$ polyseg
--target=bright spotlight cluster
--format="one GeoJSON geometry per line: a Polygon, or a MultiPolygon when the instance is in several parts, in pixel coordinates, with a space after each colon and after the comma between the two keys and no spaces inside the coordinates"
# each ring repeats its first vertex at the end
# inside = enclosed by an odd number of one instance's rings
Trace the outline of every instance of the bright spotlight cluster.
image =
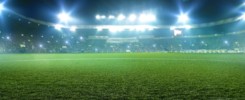
{"type": "Polygon", "coordinates": [[[110,16],[109,14],[108,19],[115,19],[115,16],[111,15],[110,16]]]}
{"type": "Polygon", "coordinates": [[[54,27],[55,29],[61,31],[63,27],[64,28],[70,28],[68,29],[72,32],[76,32],[77,26],[68,24],[74,19],[69,15],[71,14],[64,12],[62,12],[58,14],[57,17],[59,20],[59,24],[55,24],[54,27]]]}
{"type": "Polygon", "coordinates": [[[105,29],[112,33],[120,32],[127,31],[133,31],[142,32],[149,31],[153,31],[156,27],[148,25],[143,25],[133,26],[129,25],[126,25],[122,26],[104,26],[98,27],[96,28],[98,32],[103,31],[101,30],[105,29]]]}
{"type": "Polygon", "coordinates": [[[106,19],[106,16],[104,15],[96,15],[96,18],[97,20],[106,19]]]}
{"type": "Polygon", "coordinates": [[[171,30],[173,31],[173,35],[176,36],[182,35],[182,30],[184,29],[188,30],[194,27],[192,27],[192,26],[187,24],[189,21],[190,20],[187,14],[183,14],[183,13],[179,15],[178,18],[178,25],[174,26],[171,26],[170,29],[171,30]]]}
{"type": "Polygon", "coordinates": [[[138,21],[142,23],[155,22],[157,18],[155,17],[157,16],[151,13],[143,13],[138,15],[136,14],[131,14],[127,15],[127,16],[123,14],[115,15],[107,15],[109,16],[103,15],[97,15],[95,16],[96,20],[113,20],[122,21],[137,22],[135,21],[139,22],[138,21]]]}

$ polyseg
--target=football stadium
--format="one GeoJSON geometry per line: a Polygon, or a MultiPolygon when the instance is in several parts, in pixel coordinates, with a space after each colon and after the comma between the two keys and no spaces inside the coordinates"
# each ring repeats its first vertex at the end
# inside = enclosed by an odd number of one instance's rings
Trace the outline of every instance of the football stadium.
{"type": "Polygon", "coordinates": [[[61,100],[66,99],[85,100],[96,99],[157,100],[167,99],[168,100],[200,100],[245,100],[245,0],[0,0],[0,7],[0,100],[61,100]]]}

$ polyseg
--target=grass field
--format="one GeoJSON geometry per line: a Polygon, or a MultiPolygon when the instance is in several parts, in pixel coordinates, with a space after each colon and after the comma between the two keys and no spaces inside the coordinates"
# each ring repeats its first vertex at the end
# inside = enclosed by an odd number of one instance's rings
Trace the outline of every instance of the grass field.
{"type": "Polygon", "coordinates": [[[92,99],[171,99],[217,99],[221,100],[234,99],[245,99],[245,54],[187,54],[165,53],[117,53],[113,54],[4,54],[0,55],[0,100],[11,99],[9,100],[18,99],[26,100],[31,99],[92,99]]]}

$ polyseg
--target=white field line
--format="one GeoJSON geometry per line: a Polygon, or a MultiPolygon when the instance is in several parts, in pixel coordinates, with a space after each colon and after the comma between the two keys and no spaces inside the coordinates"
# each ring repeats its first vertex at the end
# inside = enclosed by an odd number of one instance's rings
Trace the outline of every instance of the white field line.
{"type": "Polygon", "coordinates": [[[89,60],[93,61],[100,60],[149,60],[153,61],[151,60],[164,61],[203,61],[218,62],[238,62],[245,63],[244,61],[240,60],[232,60],[234,61],[228,60],[220,60],[204,59],[176,59],[160,58],[80,58],[78,59],[32,59],[16,60],[1,60],[0,63],[9,62],[33,62],[48,61],[78,61],[89,60]]]}

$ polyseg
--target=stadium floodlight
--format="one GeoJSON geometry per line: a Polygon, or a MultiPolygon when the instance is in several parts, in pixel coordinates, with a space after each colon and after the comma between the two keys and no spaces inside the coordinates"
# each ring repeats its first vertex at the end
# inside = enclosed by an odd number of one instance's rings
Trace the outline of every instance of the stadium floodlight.
{"type": "Polygon", "coordinates": [[[128,19],[128,20],[132,22],[136,20],[137,18],[138,17],[134,14],[131,14],[128,19]]]}
{"type": "Polygon", "coordinates": [[[117,20],[120,21],[124,20],[126,18],[123,14],[119,14],[121,15],[118,15],[117,20]]]}
{"type": "Polygon", "coordinates": [[[5,38],[8,40],[10,40],[10,37],[8,36],[5,38]]]}
{"type": "Polygon", "coordinates": [[[148,21],[152,22],[156,20],[156,16],[152,14],[148,14],[150,15],[147,15],[148,21]]]}
{"type": "Polygon", "coordinates": [[[152,14],[141,14],[139,17],[139,21],[144,23],[145,22],[154,22],[156,20],[156,16],[152,14]]]}
{"type": "Polygon", "coordinates": [[[146,22],[147,18],[146,14],[141,14],[139,17],[139,21],[142,22],[146,22]]]}
{"type": "Polygon", "coordinates": [[[95,17],[98,21],[99,19],[100,21],[101,17],[100,15],[96,15],[95,17]]]}
{"type": "Polygon", "coordinates": [[[38,45],[40,46],[38,47],[43,48],[43,45],[41,44],[38,45]]]}
{"type": "Polygon", "coordinates": [[[227,46],[229,43],[226,39],[224,42],[227,46]]]}
{"type": "Polygon", "coordinates": [[[66,39],[65,44],[69,44],[69,41],[67,40],[66,39]]]}
{"type": "Polygon", "coordinates": [[[70,15],[67,13],[63,12],[59,14],[57,15],[59,16],[57,16],[60,21],[63,22],[67,22],[71,20],[72,19],[70,15]]]}
{"type": "Polygon", "coordinates": [[[185,14],[182,14],[178,16],[178,21],[182,23],[185,23],[189,21],[189,17],[185,14]]]}
{"type": "Polygon", "coordinates": [[[156,48],[156,44],[153,44],[152,47],[156,48]]]}
{"type": "Polygon", "coordinates": [[[98,48],[95,48],[95,52],[98,52],[98,48]]]}
{"type": "Polygon", "coordinates": [[[115,19],[115,16],[111,15],[109,15],[108,19],[115,19]]]}
{"type": "Polygon", "coordinates": [[[100,17],[101,19],[105,19],[107,17],[105,15],[101,15],[100,17]]]}
{"type": "Polygon", "coordinates": [[[77,26],[71,26],[70,29],[71,32],[75,32],[77,28],[77,26]]]}
{"type": "Polygon", "coordinates": [[[84,39],[81,35],[80,38],[80,40],[83,40],[84,39]]]}
{"type": "Polygon", "coordinates": [[[55,27],[55,29],[60,31],[62,27],[62,25],[58,24],[57,24],[53,27],[55,27]]]}
{"type": "Polygon", "coordinates": [[[201,41],[201,44],[205,44],[205,42],[203,41],[201,41]]]}

